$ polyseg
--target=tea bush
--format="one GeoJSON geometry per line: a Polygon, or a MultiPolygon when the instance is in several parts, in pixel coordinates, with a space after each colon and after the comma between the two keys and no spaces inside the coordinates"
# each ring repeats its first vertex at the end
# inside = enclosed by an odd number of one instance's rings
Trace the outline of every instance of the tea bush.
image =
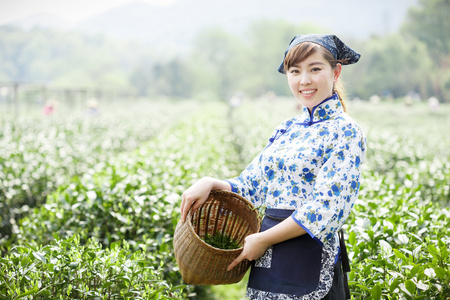
{"type": "Polygon", "coordinates": [[[55,192],[49,196],[45,204],[38,208],[22,220],[17,236],[19,241],[35,240],[45,244],[53,238],[51,233],[56,232],[63,236],[79,233],[83,241],[94,236],[106,247],[112,242],[126,240],[135,245],[137,249],[146,249],[145,245],[138,243],[146,241],[151,237],[160,239],[176,225],[177,217],[179,212],[178,203],[183,189],[201,174],[207,173],[223,177],[229,175],[228,166],[233,164],[228,160],[233,157],[233,149],[224,145],[221,139],[228,134],[219,117],[203,118],[203,124],[189,120],[163,132],[157,137],[133,152],[121,154],[107,162],[98,165],[80,177],[74,177],[70,183],[63,185],[55,192]]]}
{"type": "Polygon", "coordinates": [[[385,104],[384,107],[372,107],[371,114],[363,113],[359,118],[367,130],[369,151],[366,160],[359,199],[347,224],[349,254],[352,261],[352,270],[349,276],[354,299],[448,299],[450,295],[450,259],[448,252],[450,245],[449,231],[450,223],[450,163],[449,140],[445,138],[447,134],[445,129],[450,125],[448,114],[449,107],[444,107],[438,112],[430,112],[426,106],[405,107],[385,104]]]}
{"type": "Polygon", "coordinates": [[[73,178],[70,183],[63,185],[50,195],[42,206],[34,209],[29,215],[21,220],[20,227],[17,231],[17,244],[22,245],[29,243],[46,245],[52,241],[54,231],[64,239],[74,235],[79,236],[82,244],[86,243],[89,239],[94,238],[106,249],[115,243],[125,241],[130,250],[151,254],[155,259],[155,264],[160,266],[163,279],[176,285],[181,281],[172,252],[172,239],[175,226],[179,219],[179,204],[183,190],[202,174],[220,177],[230,177],[229,166],[235,165],[232,159],[237,156],[232,147],[223,143],[229,134],[224,117],[217,113],[206,108],[204,112],[173,127],[160,132],[158,136],[135,151],[121,154],[105,162],[98,164],[82,176],[73,178]]]}
{"type": "MultiPolygon", "coordinates": [[[[450,295],[450,259],[448,250],[450,246],[450,210],[421,197],[419,188],[410,188],[392,183],[388,185],[392,191],[377,197],[363,198],[356,203],[353,216],[347,227],[349,247],[349,255],[352,261],[352,270],[350,274],[351,285],[355,298],[367,298],[370,294],[370,299],[447,299],[450,295]]],[[[387,184],[386,181],[380,184],[387,184]]]]}
{"type": "MultiPolygon", "coordinates": [[[[101,288],[110,285],[118,299],[126,299],[128,289],[136,294],[136,299],[151,299],[151,292],[159,291],[153,297],[157,299],[175,298],[214,299],[208,289],[194,289],[188,286],[179,286],[181,280],[172,252],[173,229],[179,218],[180,195],[194,180],[206,175],[227,178],[237,175],[266,143],[274,127],[288,117],[299,113],[293,102],[284,100],[275,102],[249,101],[231,111],[223,103],[208,104],[191,117],[184,117],[175,126],[160,126],[147,143],[140,143],[136,150],[124,149],[123,153],[103,154],[106,159],[99,159],[81,172],[64,178],[41,205],[27,211],[16,230],[17,238],[13,246],[3,258],[0,275],[0,297],[27,297],[31,299],[56,299],[77,291],[76,298],[89,297],[101,300],[106,290],[101,288]],[[51,257],[68,253],[83,253],[87,249],[102,258],[117,252],[128,269],[142,270],[138,262],[145,260],[147,269],[139,276],[117,276],[111,282],[90,286],[95,278],[87,273],[95,265],[102,270],[108,266],[108,259],[83,267],[73,264],[72,273],[82,274],[88,280],[66,279],[60,287],[65,294],[47,294],[56,278],[50,263],[51,257]],[[48,253],[45,264],[36,253],[48,253]],[[146,285],[153,277],[160,285],[146,285]],[[85,287],[98,292],[89,295],[85,287]],[[68,248],[61,247],[65,243],[75,245],[68,248]],[[46,275],[37,280],[39,272],[46,275]]],[[[450,126],[450,107],[442,105],[440,111],[430,112],[425,105],[408,106],[385,103],[378,105],[350,103],[351,114],[362,126],[367,134],[368,150],[364,165],[360,196],[345,226],[351,269],[349,276],[353,299],[449,299],[450,273],[449,240],[450,214],[450,142],[446,131],[450,126]]],[[[42,164],[49,174],[58,174],[58,165],[42,164]]],[[[80,263],[75,254],[66,259],[66,263],[80,263]]],[[[237,285],[241,292],[228,294],[244,294],[243,285],[237,285]]],[[[225,289],[237,288],[234,284],[225,289]]]]}
{"type": "Polygon", "coordinates": [[[163,280],[161,272],[155,263],[156,258],[144,253],[131,251],[126,243],[122,245],[116,244],[104,250],[99,243],[91,240],[82,245],[77,235],[66,239],[57,238],[48,245],[38,247],[31,245],[13,247],[8,255],[0,259],[0,299],[4,300],[27,299],[147,299],[176,299],[181,297],[180,286],[172,286],[163,280]]]}
{"type": "Polygon", "coordinates": [[[18,120],[0,119],[0,200],[0,245],[6,243],[11,234],[17,227],[17,220],[33,208],[43,203],[48,195],[61,185],[67,182],[73,177],[88,173],[97,163],[104,163],[117,153],[130,151],[136,148],[142,143],[154,137],[165,126],[172,123],[187,111],[188,104],[176,106],[166,103],[153,104],[153,106],[143,106],[141,112],[134,110],[122,110],[126,112],[103,113],[95,117],[83,115],[72,115],[65,118],[47,118],[43,119],[23,118],[18,120]]]}

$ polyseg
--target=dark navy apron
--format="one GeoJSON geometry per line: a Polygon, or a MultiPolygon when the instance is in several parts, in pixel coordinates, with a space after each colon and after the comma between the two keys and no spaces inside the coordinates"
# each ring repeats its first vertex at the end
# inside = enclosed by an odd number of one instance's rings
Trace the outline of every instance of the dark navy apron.
{"type": "MultiPolygon", "coordinates": [[[[308,234],[303,235],[277,244],[272,245],[261,258],[253,262],[249,278],[248,287],[263,291],[301,296],[312,292],[316,290],[318,286],[321,267],[322,253],[322,246],[308,234]]],[[[278,209],[267,209],[261,227],[262,232],[276,225],[285,219],[291,216],[294,210],[278,209]]]]}

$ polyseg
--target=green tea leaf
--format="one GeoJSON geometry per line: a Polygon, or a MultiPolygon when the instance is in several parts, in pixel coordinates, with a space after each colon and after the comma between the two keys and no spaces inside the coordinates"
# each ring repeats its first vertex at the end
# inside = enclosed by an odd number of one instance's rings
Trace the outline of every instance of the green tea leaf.
{"type": "Polygon", "coordinates": [[[389,287],[390,292],[393,293],[394,291],[399,285],[401,281],[402,280],[398,277],[394,279],[389,287]]]}
{"type": "Polygon", "coordinates": [[[399,242],[404,245],[405,245],[409,242],[409,238],[404,234],[399,234],[398,237],[399,242]]]}
{"type": "Polygon", "coordinates": [[[399,258],[404,262],[408,261],[407,260],[406,256],[403,253],[396,249],[393,249],[395,256],[399,258]]]}
{"type": "Polygon", "coordinates": [[[405,283],[405,287],[410,293],[412,295],[415,293],[416,289],[416,284],[411,280],[407,280],[405,283]]]}
{"type": "Polygon", "coordinates": [[[441,267],[437,266],[433,268],[437,276],[441,279],[445,279],[446,275],[446,271],[441,267]]]}
{"type": "Polygon", "coordinates": [[[33,252],[32,254],[35,258],[39,260],[43,263],[47,263],[47,261],[45,257],[45,254],[43,253],[37,252],[33,252]]]}
{"type": "Polygon", "coordinates": [[[354,246],[356,242],[356,235],[354,231],[351,231],[349,234],[348,240],[350,244],[354,246]]]}
{"type": "Polygon", "coordinates": [[[39,290],[38,286],[34,286],[32,289],[22,293],[19,296],[18,294],[18,299],[20,299],[34,294],[38,292],[39,290]]]}
{"type": "Polygon", "coordinates": [[[382,291],[381,287],[377,284],[378,285],[373,286],[371,290],[371,295],[373,300],[377,300],[381,299],[382,291]]]}

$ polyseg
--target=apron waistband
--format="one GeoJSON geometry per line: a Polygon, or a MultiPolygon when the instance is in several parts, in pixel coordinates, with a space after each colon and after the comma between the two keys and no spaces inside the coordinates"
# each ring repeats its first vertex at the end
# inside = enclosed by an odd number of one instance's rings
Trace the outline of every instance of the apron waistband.
{"type": "Polygon", "coordinates": [[[265,211],[265,216],[270,218],[271,219],[279,221],[281,221],[287,218],[292,215],[292,213],[296,210],[290,209],[283,209],[267,208],[265,211]]]}

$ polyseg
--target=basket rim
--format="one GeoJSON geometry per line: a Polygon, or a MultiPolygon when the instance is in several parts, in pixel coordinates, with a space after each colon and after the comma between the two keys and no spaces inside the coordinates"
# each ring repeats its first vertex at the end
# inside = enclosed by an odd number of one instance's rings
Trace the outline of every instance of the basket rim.
{"type": "MultiPolygon", "coordinates": [[[[235,252],[242,252],[244,246],[239,247],[241,248],[231,249],[223,249],[215,247],[207,243],[196,233],[194,229],[191,221],[192,217],[191,211],[192,207],[188,210],[188,215],[186,219],[188,227],[189,230],[193,233],[195,238],[201,241],[202,244],[205,245],[212,250],[219,251],[229,254],[235,252]]],[[[238,194],[230,191],[224,190],[213,190],[212,189],[211,194],[217,193],[218,194],[222,193],[231,195],[246,203],[253,211],[256,211],[256,207],[249,201],[245,198],[238,194]]],[[[258,214],[256,214],[256,217],[258,221],[258,229],[257,231],[258,233],[261,227],[261,221],[258,214]]],[[[209,195],[208,198],[209,200],[209,195]]]]}

